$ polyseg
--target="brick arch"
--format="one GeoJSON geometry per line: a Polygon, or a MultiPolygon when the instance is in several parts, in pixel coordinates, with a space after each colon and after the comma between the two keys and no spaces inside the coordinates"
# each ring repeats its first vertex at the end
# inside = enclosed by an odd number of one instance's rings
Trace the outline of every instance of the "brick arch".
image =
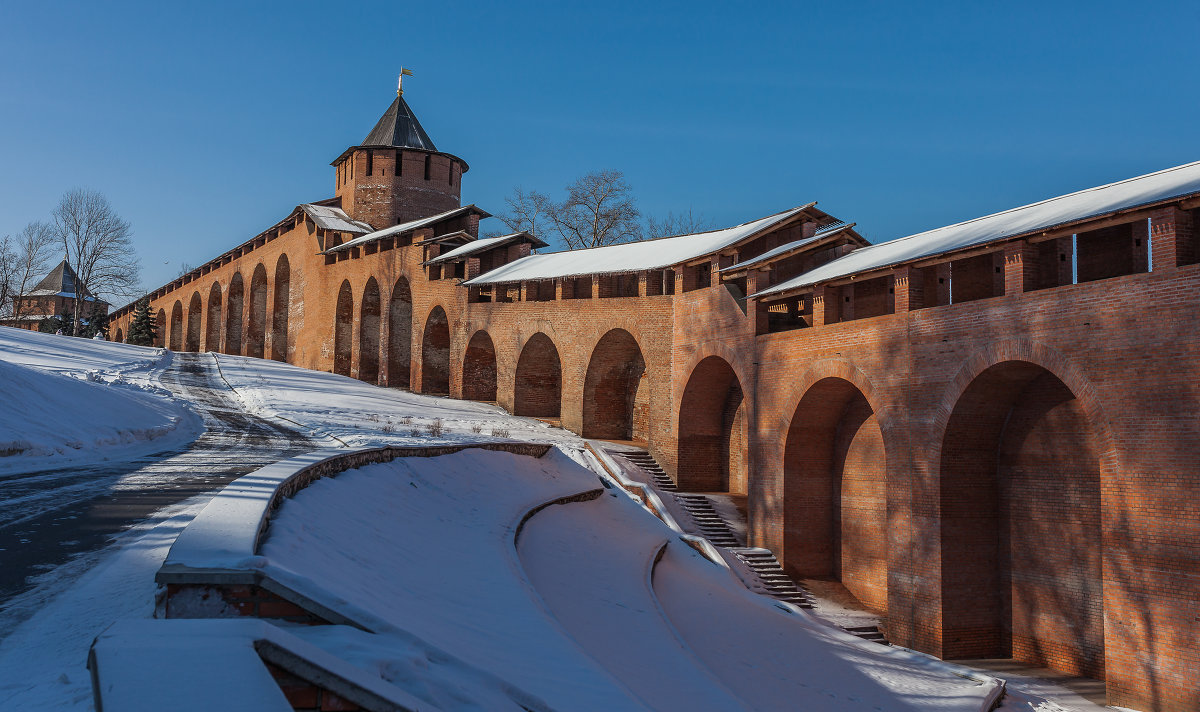
{"type": "Polygon", "coordinates": [[[615,328],[606,332],[597,343],[590,356],[584,381],[582,433],[583,437],[626,440],[645,439],[648,428],[648,390],[642,382],[646,374],[646,363],[638,341],[628,330],[615,328]]]}
{"type": "Polygon", "coordinates": [[[347,376],[351,375],[353,328],[353,293],[348,280],[343,280],[340,286],[336,303],[334,331],[334,360],[333,369],[334,373],[347,376]]]}
{"type": "Polygon", "coordinates": [[[249,294],[249,313],[247,322],[246,345],[246,355],[258,358],[263,358],[265,354],[265,344],[268,292],[268,281],[265,267],[260,261],[253,270],[249,294]]]}
{"type": "Polygon", "coordinates": [[[412,295],[409,281],[401,275],[394,285],[389,299],[388,316],[389,327],[387,385],[392,387],[409,388],[411,383],[412,308],[412,295]]]}
{"type": "Polygon", "coordinates": [[[181,301],[176,300],[172,308],[170,328],[169,348],[174,351],[181,351],[183,346],[183,307],[181,301]]]}
{"type": "Polygon", "coordinates": [[[123,331],[119,326],[116,330],[116,341],[119,343],[124,343],[124,338],[123,331]]]}
{"type": "Polygon", "coordinates": [[[449,393],[449,385],[450,367],[449,363],[450,341],[449,323],[446,311],[441,305],[436,305],[431,310],[426,320],[422,334],[421,383],[421,392],[426,394],[445,395],[449,393]]]}
{"type": "Polygon", "coordinates": [[[165,309],[160,308],[156,320],[156,332],[154,340],[154,345],[158,347],[163,347],[166,345],[168,336],[167,332],[168,328],[167,321],[167,317],[165,309]]]}
{"type": "Polygon", "coordinates": [[[370,277],[364,287],[360,307],[359,348],[359,365],[358,376],[361,380],[371,383],[377,383],[379,379],[379,366],[381,315],[381,299],[378,284],[374,277],[370,277]]]}
{"type": "Polygon", "coordinates": [[[186,334],[184,350],[197,353],[200,349],[202,330],[202,316],[203,310],[201,297],[199,291],[194,291],[190,299],[187,314],[186,334]]]}
{"type": "Polygon", "coordinates": [[[728,361],[720,356],[710,355],[700,360],[690,371],[680,399],[676,461],[678,470],[677,482],[681,489],[692,491],[726,491],[745,495],[747,491],[748,415],[747,401],[742,380],[728,361]]]}
{"type": "Polygon", "coordinates": [[[240,272],[234,272],[230,279],[226,309],[225,350],[226,354],[240,355],[242,351],[243,331],[243,316],[245,296],[244,282],[240,272]]]}
{"type": "Polygon", "coordinates": [[[208,351],[219,352],[220,348],[222,313],[222,291],[219,282],[214,282],[210,287],[207,306],[205,347],[208,351]]]}
{"type": "Polygon", "coordinates": [[[271,352],[271,359],[278,361],[287,361],[290,300],[290,264],[286,254],[281,254],[276,262],[273,296],[271,352]]]}
{"type": "Polygon", "coordinates": [[[1075,389],[1089,393],[1089,384],[1058,354],[1026,343],[1009,342],[975,355],[963,366],[947,392],[955,397],[944,422],[939,408],[937,439],[942,651],[944,657],[1008,657],[1078,675],[1105,677],[1103,545],[1100,538],[1103,522],[1101,503],[1104,436],[1096,428],[1088,405],[1075,389]]]}
{"type": "Polygon", "coordinates": [[[552,339],[543,332],[535,332],[522,346],[515,371],[514,394],[514,414],[534,417],[561,418],[563,377],[560,353],[552,339]]]}
{"type": "Polygon", "coordinates": [[[877,612],[886,613],[888,573],[887,480],[887,449],[878,410],[866,392],[847,376],[868,384],[848,362],[832,361],[810,369],[801,380],[805,387],[788,422],[783,450],[783,495],[784,565],[794,576],[838,579],[862,604],[877,612]]]}
{"type": "Polygon", "coordinates": [[[462,398],[472,400],[494,402],[497,397],[497,358],[495,346],[489,334],[484,330],[478,330],[471,338],[466,348],[463,361],[462,384],[462,398]]]}

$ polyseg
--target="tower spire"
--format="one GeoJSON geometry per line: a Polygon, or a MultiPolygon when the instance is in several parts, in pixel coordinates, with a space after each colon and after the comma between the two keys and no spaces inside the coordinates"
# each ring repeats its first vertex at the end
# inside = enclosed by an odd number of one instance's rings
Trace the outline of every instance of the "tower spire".
{"type": "Polygon", "coordinates": [[[403,92],[403,80],[404,76],[413,76],[413,72],[410,70],[402,67],[398,80],[397,97],[402,96],[403,92]]]}

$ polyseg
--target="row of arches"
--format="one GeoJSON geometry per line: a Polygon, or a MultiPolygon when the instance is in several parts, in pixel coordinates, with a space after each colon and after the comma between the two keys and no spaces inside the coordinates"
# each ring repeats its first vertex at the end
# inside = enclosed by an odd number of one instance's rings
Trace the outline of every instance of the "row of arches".
{"type": "Polygon", "coordinates": [[[157,316],[156,344],[177,351],[195,351],[206,350],[286,361],[289,323],[290,283],[290,265],[286,255],[281,255],[276,262],[273,281],[268,280],[266,267],[260,262],[253,270],[248,291],[240,272],[234,272],[226,288],[219,282],[213,282],[204,297],[199,290],[193,292],[186,305],[180,300],[176,300],[169,315],[165,309],[160,309],[157,316]],[[268,332],[270,336],[271,353],[266,354],[268,332]],[[271,308],[268,316],[268,295],[272,293],[271,308]]]}
{"type": "MultiPolygon", "coordinates": [[[[407,279],[401,276],[392,287],[385,314],[381,291],[376,278],[370,277],[364,287],[357,306],[359,326],[357,337],[358,368],[357,377],[363,381],[404,388],[410,387],[411,356],[412,300],[411,289],[407,279]],[[386,380],[381,368],[384,363],[387,367],[386,380]]],[[[355,350],[355,295],[349,281],[345,279],[339,287],[334,316],[334,350],[333,373],[349,376],[354,375],[353,355],[355,350]]],[[[447,327],[447,345],[449,340],[447,327]]]]}

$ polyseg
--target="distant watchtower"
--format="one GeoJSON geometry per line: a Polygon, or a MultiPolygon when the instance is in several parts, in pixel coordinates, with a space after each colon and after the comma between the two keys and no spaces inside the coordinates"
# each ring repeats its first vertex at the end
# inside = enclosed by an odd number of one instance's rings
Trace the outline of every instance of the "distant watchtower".
{"type": "Polygon", "coordinates": [[[456,156],[438,151],[399,91],[395,99],[360,145],[350,147],[332,162],[336,176],[336,196],[341,198],[341,208],[354,219],[364,221],[378,229],[444,212],[460,206],[461,177],[469,168],[466,162],[456,156]]]}

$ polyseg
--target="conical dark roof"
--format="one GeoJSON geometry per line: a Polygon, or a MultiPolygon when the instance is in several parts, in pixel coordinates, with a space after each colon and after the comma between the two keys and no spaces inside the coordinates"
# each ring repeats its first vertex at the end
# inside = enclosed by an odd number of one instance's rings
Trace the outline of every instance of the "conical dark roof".
{"type": "MultiPolygon", "coordinates": [[[[74,296],[77,279],[76,274],[64,259],[44,278],[32,289],[31,294],[39,293],[52,294],[60,293],[74,296]]],[[[85,289],[84,296],[91,296],[85,289]]]]}
{"type": "Polygon", "coordinates": [[[363,146],[381,146],[418,149],[430,151],[437,151],[434,144],[402,97],[398,95],[362,143],[363,146]]]}

